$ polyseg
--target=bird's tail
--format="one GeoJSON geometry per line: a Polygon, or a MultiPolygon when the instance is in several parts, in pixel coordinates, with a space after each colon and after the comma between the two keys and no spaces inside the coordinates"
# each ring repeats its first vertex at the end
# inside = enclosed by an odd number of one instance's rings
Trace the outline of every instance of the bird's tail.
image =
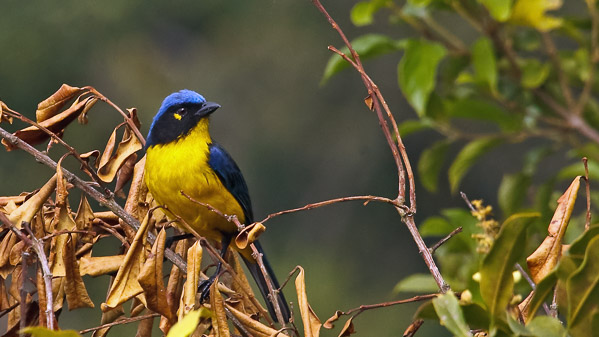
{"type": "MultiPolygon", "coordinates": [[[[255,260],[246,258],[243,253],[241,255],[252,276],[256,282],[261,293],[265,301],[269,313],[273,320],[277,321],[276,315],[273,303],[269,299],[269,289],[265,278],[258,264],[255,260]]],[[[272,269],[265,255],[261,246],[257,240],[254,244],[259,252],[262,254],[262,260],[269,277],[273,283],[273,289],[278,289],[280,286],[272,269]]],[[[291,316],[289,307],[282,292],[281,291],[277,293],[277,301],[281,310],[282,316],[286,323],[288,322],[291,316]]]]}

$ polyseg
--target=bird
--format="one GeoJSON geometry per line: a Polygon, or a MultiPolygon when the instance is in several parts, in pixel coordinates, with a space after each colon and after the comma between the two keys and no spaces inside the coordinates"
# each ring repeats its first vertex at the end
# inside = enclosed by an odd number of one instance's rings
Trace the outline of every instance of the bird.
{"type": "MultiPolygon", "coordinates": [[[[180,217],[201,236],[222,243],[221,256],[224,258],[232,238],[239,232],[237,226],[221,215],[200,204],[192,202],[187,196],[213,207],[224,214],[236,216],[242,224],[252,224],[254,219],[248,188],[240,169],[231,156],[221,145],[213,141],[209,131],[210,117],[213,112],[220,108],[219,104],[207,101],[201,94],[191,90],[184,89],[169,95],[164,99],[151,124],[146,140],[146,160],[144,173],[146,185],[157,203],[166,206],[166,215],[172,218],[174,213],[180,217]]],[[[232,245],[240,254],[264,298],[270,316],[277,322],[274,306],[270,299],[267,282],[249,248],[241,250],[232,245]]],[[[275,290],[281,288],[259,242],[255,240],[254,245],[262,255],[263,263],[275,290]]],[[[276,299],[286,324],[290,320],[290,310],[283,294],[280,290],[276,299]]],[[[221,267],[219,263],[213,276],[206,282],[200,285],[203,300],[209,294],[207,290],[218,274],[221,267]]]]}

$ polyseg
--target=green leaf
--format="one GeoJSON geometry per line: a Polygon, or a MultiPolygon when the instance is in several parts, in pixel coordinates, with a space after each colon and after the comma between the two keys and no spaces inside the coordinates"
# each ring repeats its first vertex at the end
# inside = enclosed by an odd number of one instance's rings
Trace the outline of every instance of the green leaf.
{"type": "Polygon", "coordinates": [[[480,285],[481,296],[486,304],[492,321],[504,315],[508,304],[513,294],[513,287],[514,283],[512,272],[515,264],[521,255],[525,246],[526,229],[533,220],[540,215],[537,213],[519,213],[510,217],[503,223],[500,231],[490,251],[483,260],[480,272],[481,276],[480,285]]]}
{"type": "Polygon", "coordinates": [[[556,318],[548,316],[537,316],[526,326],[531,333],[535,336],[550,337],[567,337],[567,332],[561,322],[556,318]]]}
{"type": "Polygon", "coordinates": [[[205,311],[208,309],[203,308],[191,311],[186,315],[169,330],[167,337],[187,337],[191,335],[195,330],[198,324],[203,311],[205,311]]]}
{"type": "Polygon", "coordinates": [[[428,274],[413,274],[406,277],[396,284],[393,290],[395,294],[402,292],[425,293],[433,293],[439,290],[438,286],[432,275],[428,274]]]}
{"type": "Polygon", "coordinates": [[[483,4],[487,9],[493,18],[498,21],[503,22],[507,20],[510,16],[511,9],[512,5],[512,0],[479,0],[479,2],[483,4]]]}
{"type": "Polygon", "coordinates": [[[20,333],[25,334],[29,334],[33,337],[82,337],[76,331],[72,330],[59,330],[57,331],[48,329],[44,327],[38,326],[32,326],[21,329],[20,333]]]}
{"type": "Polygon", "coordinates": [[[420,233],[423,237],[438,236],[443,236],[448,234],[456,228],[448,222],[445,218],[437,216],[428,217],[421,225],[419,229],[420,233]]]}
{"type": "Polygon", "coordinates": [[[531,177],[522,173],[518,173],[514,174],[504,174],[503,178],[498,190],[498,203],[504,215],[508,215],[514,213],[521,207],[526,195],[526,193],[531,183],[531,177]]]}
{"type": "Polygon", "coordinates": [[[581,263],[584,258],[586,250],[590,241],[595,238],[599,236],[599,225],[593,225],[587,230],[579,237],[572,242],[568,250],[567,254],[572,257],[580,259],[581,263]]]}
{"type": "Polygon", "coordinates": [[[439,174],[442,168],[450,143],[450,142],[446,140],[437,142],[422,152],[418,164],[418,171],[421,182],[426,189],[431,192],[436,192],[439,178],[439,174]]]}
{"type": "MultiPolygon", "coordinates": [[[[361,60],[364,61],[375,57],[393,52],[403,48],[405,44],[405,40],[394,40],[385,35],[377,34],[367,34],[357,38],[351,42],[353,47],[360,56],[361,60]]],[[[320,84],[323,85],[334,75],[342,70],[350,67],[349,63],[337,54],[332,55],[327,64],[320,84]]],[[[340,51],[349,56],[349,50],[346,46],[340,49],[340,51]]]]}
{"type": "Polygon", "coordinates": [[[517,0],[513,8],[510,20],[513,23],[533,27],[540,31],[546,32],[562,25],[563,19],[547,15],[546,16],[546,11],[555,10],[560,8],[563,2],[561,1],[535,0],[517,0]]]}
{"type": "Polygon", "coordinates": [[[551,70],[551,65],[548,63],[542,63],[536,59],[529,59],[521,63],[521,68],[522,70],[521,83],[524,88],[536,88],[543,84],[549,75],[551,70]]]}
{"type": "Polygon", "coordinates": [[[493,103],[479,99],[471,99],[467,98],[454,102],[449,109],[449,116],[456,118],[466,118],[492,122],[498,126],[504,131],[515,131],[521,128],[521,118],[517,116],[508,113],[493,103]]]}
{"type": "Polygon", "coordinates": [[[570,276],[566,282],[566,289],[568,296],[568,320],[569,326],[574,327],[590,314],[596,311],[599,304],[599,237],[594,237],[589,243],[587,247],[582,265],[570,276]]]}
{"type": "MultiPolygon", "coordinates": [[[[560,180],[570,180],[574,177],[579,175],[584,176],[585,175],[584,168],[583,164],[579,161],[567,166],[560,170],[556,177],[560,180]]],[[[588,162],[589,172],[589,176],[591,180],[597,181],[599,178],[599,163],[593,160],[589,159],[588,162]]]]}
{"type": "Polygon", "coordinates": [[[404,137],[410,134],[425,130],[431,129],[432,125],[428,119],[413,119],[411,120],[407,120],[401,123],[398,127],[399,134],[404,137]]]}
{"type": "Polygon", "coordinates": [[[359,2],[354,5],[351,11],[350,16],[352,23],[357,26],[363,26],[371,24],[373,21],[373,16],[377,9],[371,2],[367,1],[362,1],[364,2],[359,2]]]}
{"type": "Polygon", "coordinates": [[[492,93],[496,96],[497,90],[497,67],[494,49],[491,40],[485,37],[481,37],[472,45],[472,62],[475,72],[475,79],[479,82],[487,84],[492,93]]]}
{"type": "Polygon", "coordinates": [[[411,5],[420,6],[424,7],[429,5],[430,4],[432,0],[408,0],[407,2],[411,4],[411,5]]]}
{"type": "Polygon", "coordinates": [[[461,180],[469,169],[475,162],[476,160],[496,146],[503,142],[502,140],[497,138],[482,138],[470,142],[459,152],[449,169],[449,180],[452,193],[455,193],[459,187],[461,180]]]}
{"type": "Polygon", "coordinates": [[[410,39],[407,43],[405,52],[398,66],[398,79],[399,85],[404,95],[420,117],[424,115],[429,96],[435,86],[435,81],[438,63],[445,57],[447,51],[441,44],[424,40],[420,40],[410,39]]]}
{"type": "Polygon", "coordinates": [[[440,320],[440,324],[446,327],[454,336],[463,337],[471,337],[472,335],[469,328],[464,319],[464,316],[458,301],[454,294],[451,292],[445,293],[447,294],[440,295],[432,300],[435,310],[440,320]]]}

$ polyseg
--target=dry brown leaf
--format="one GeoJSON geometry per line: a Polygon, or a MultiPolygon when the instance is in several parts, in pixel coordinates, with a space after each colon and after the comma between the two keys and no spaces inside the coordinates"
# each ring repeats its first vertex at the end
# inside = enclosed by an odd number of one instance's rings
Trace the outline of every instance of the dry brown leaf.
{"type": "Polygon", "coordinates": [[[343,312],[339,310],[337,310],[334,315],[327,319],[323,325],[324,328],[326,329],[330,329],[334,328],[334,324],[343,314],[343,312]]]}
{"type": "Polygon", "coordinates": [[[298,267],[300,271],[297,276],[295,281],[296,291],[298,299],[298,304],[300,311],[301,316],[304,327],[304,337],[318,337],[322,325],[319,319],[312,309],[308,302],[306,290],[304,269],[300,266],[298,267]]]}
{"type": "Polygon", "coordinates": [[[17,204],[21,204],[25,201],[26,195],[20,195],[18,196],[0,196],[0,206],[5,206],[9,203],[11,203],[15,205],[17,204]]]}
{"type": "MultiPolygon", "coordinates": [[[[17,238],[13,231],[9,231],[6,235],[2,240],[0,244],[0,267],[6,267],[9,262],[11,248],[17,243],[17,238]]],[[[8,274],[12,273],[12,268],[3,268],[2,273],[1,271],[2,278],[7,278],[8,274]]],[[[13,266],[15,265],[10,265],[13,266]]]]}
{"type": "Polygon", "coordinates": [[[203,250],[200,241],[196,241],[188,250],[187,255],[187,278],[184,287],[178,314],[178,319],[180,320],[190,311],[194,309],[196,296],[199,282],[200,281],[201,265],[203,250]]]}
{"type": "Polygon", "coordinates": [[[248,245],[254,242],[267,228],[261,223],[257,222],[245,227],[240,233],[236,236],[235,241],[236,246],[241,250],[245,249],[248,245]]]}
{"type": "Polygon", "coordinates": [[[243,312],[254,314],[258,314],[262,312],[266,312],[266,309],[262,308],[260,310],[255,306],[254,302],[249,299],[245,294],[253,294],[252,289],[247,278],[244,270],[240,263],[238,254],[232,254],[232,258],[230,264],[241,283],[236,282],[232,282],[231,287],[234,292],[242,299],[242,307],[244,308],[243,312]]]}
{"type": "Polygon", "coordinates": [[[53,301],[54,301],[53,306],[55,312],[61,309],[62,309],[64,301],[65,293],[65,278],[63,277],[56,277],[52,279],[52,283],[53,301]]]}
{"type": "Polygon", "coordinates": [[[115,128],[100,159],[98,173],[100,179],[105,182],[111,182],[116,176],[118,171],[128,158],[143,147],[140,141],[135,137],[126,124],[123,123],[115,128]],[[125,130],[121,141],[115,151],[116,135],[117,130],[125,124],[125,130]]]}
{"type": "Polygon", "coordinates": [[[93,97],[89,100],[88,100],[80,115],[78,117],[78,121],[79,123],[84,125],[88,123],[88,120],[87,115],[90,109],[96,104],[99,99],[97,97],[93,97]]]}
{"type": "Polygon", "coordinates": [[[557,201],[558,205],[551,221],[548,227],[548,234],[541,245],[527,258],[527,263],[530,274],[535,283],[539,282],[558,264],[562,251],[562,241],[568,225],[573,210],[580,184],[581,177],[577,176],[574,180],[564,194],[557,201]]]}
{"type": "Polygon", "coordinates": [[[74,220],[76,224],[76,228],[79,230],[87,230],[91,229],[93,219],[95,218],[93,210],[86,197],[82,192],[80,203],[74,220]]]}
{"type": "Polygon", "coordinates": [[[230,337],[230,332],[228,326],[225,308],[225,304],[221,294],[218,290],[218,277],[212,284],[210,288],[210,300],[211,310],[213,315],[212,319],[212,323],[215,331],[218,337],[230,337]]]}
{"type": "Polygon", "coordinates": [[[10,251],[9,256],[9,263],[14,266],[15,266],[20,263],[24,248],[25,249],[26,249],[25,244],[26,243],[22,241],[18,241],[15,245],[13,245],[10,251]]]}
{"type": "Polygon", "coordinates": [[[143,290],[137,279],[145,258],[145,246],[150,214],[148,213],[144,219],[127,253],[123,262],[118,271],[110,290],[105,303],[102,304],[102,311],[107,311],[119,305],[143,292],[143,290]]]}
{"type": "Polygon", "coordinates": [[[122,190],[123,188],[132,177],[137,159],[137,154],[134,153],[127,158],[119,170],[118,169],[114,193],[117,195],[124,198],[125,196],[122,190]]]}
{"type": "Polygon", "coordinates": [[[79,261],[80,275],[83,276],[84,275],[97,276],[109,274],[116,272],[123,263],[125,255],[118,255],[114,256],[103,256],[97,257],[85,256],[81,257],[79,261]]]}
{"type": "Polygon", "coordinates": [[[374,101],[371,95],[368,95],[364,100],[364,102],[368,108],[369,110],[374,111],[374,101]]]}
{"type": "Polygon", "coordinates": [[[92,166],[90,163],[91,158],[94,158],[94,164],[93,166],[97,168],[98,166],[98,159],[100,155],[100,151],[96,150],[93,150],[82,154],[80,154],[80,158],[84,160],[86,162],[91,166],[92,166]]]}
{"type": "Polygon", "coordinates": [[[147,308],[164,316],[172,320],[174,319],[174,313],[170,311],[170,307],[168,305],[166,295],[166,289],[164,284],[162,271],[163,269],[164,247],[166,236],[166,232],[163,228],[157,237],[152,249],[152,251],[142,268],[138,280],[141,286],[144,290],[144,294],[147,302],[147,308]]]}
{"type": "MultiPolygon", "coordinates": [[[[63,258],[66,243],[69,237],[68,234],[61,234],[53,237],[51,245],[50,263],[52,275],[56,277],[60,277],[65,276],[65,262],[63,258]]],[[[56,208],[57,212],[53,226],[56,231],[75,230],[76,226],[75,222],[70,213],[66,204],[64,204],[56,208]]],[[[74,235],[76,241],[77,235],[74,235]]]]}
{"type": "Polygon", "coordinates": [[[46,325],[47,320],[46,317],[46,310],[47,300],[45,284],[41,268],[37,268],[36,286],[38,295],[39,307],[40,308],[39,313],[40,319],[39,324],[44,327],[48,327],[46,325]]]}
{"type": "MultiPolygon", "coordinates": [[[[21,281],[22,269],[20,265],[16,266],[11,276],[11,286],[8,288],[9,302],[12,306],[13,305],[19,302],[20,295],[19,293],[21,281]]],[[[20,305],[15,308],[15,309],[10,311],[8,315],[8,329],[9,329],[16,324],[18,324],[20,319],[20,305]]]]}
{"type": "MultiPolygon", "coordinates": [[[[166,292],[167,302],[171,311],[173,312],[177,312],[179,307],[179,300],[181,296],[183,284],[183,273],[177,266],[173,265],[170,273],[166,292]]],[[[185,259],[188,247],[188,240],[180,240],[177,244],[174,252],[185,259]]],[[[161,317],[160,328],[166,336],[172,325],[170,321],[164,317],[161,317]]]]}
{"type": "Polygon", "coordinates": [[[30,222],[43,205],[51,195],[53,193],[57,183],[57,177],[55,174],[36,194],[31,197],[15,210],[8,216],[11,221],[17,228],[21,228],[21,224],[23,221],[30,222]]]}
{"type": "MultiPolygon", "coordinates": [[[[148,195],[148,190],[144,178],[145,156],[134,166],[133,177],[125,205],[125,210],[134,217],[140,221],[149,210],[149,204],[145,202],[148,195]]],[[[127,238],[131,238],[135,235],[135,231],[128,226],[120,219],[119,220],[127,238]]],[[[153,218],[157,217],[159,212],[156,210],[152,214],[153,218]]]]}
{"type": "Polygon", "coordinates": [[[72,99],[76,96],[83,92],[85,89],[70,86],[64,83],[56,92],[49,97],[43,101],[39,103],[36,112],[36,117],[38,124],[54,116],[59,113],[62,108],[72,99]]]}
{"type": "Polygon", "coordinates": [[[340,333],[338,337],[346,337],[351,335],[355,333],[355,330],[353,324],[353,318],[356,316],[351,316],[346,322],[340,333]]]}
{"type": "Polygon", "coordinates": [[[252,336],[261,337],[284,337],[289,336],[262,323],[254,319],[249,315],[237,309],[233,305],[226,304],[227,308],[236,319],[250,332],[252,336]]]}
{"type": "MultiPolygon", "coordinates": [[[[87,103],[93,97],[88,97],[80,101],[74,102],[72,106],[58,114],[38,124],[57,134],[63,132],[66,127],[80,114],[87,103]]],[[[30,126],[23,129],[16,131],[13,135],[31,145],[36,145],[41,143],[50,137],[46,133],[35,126],[30,126]]],[[[12,151],[15,147],[3,139],[2,143],[5,147],[7,151],[12,151]]]]}
{"type": "Polygon", "coordinates": [[[12,124],[13,120],[13,118],[12,117],[7,115],[5,112],[6,111],[15,112],[9,108],[8,107],[4,102],[0,101],[0,123],[2,123],[2,121],[5,121],[9,123],[10,124],[12,124]]]}
{"type": "Polygon", "coordinates": [[[420,327],[424,322],[424,320],[420,319],[416,319],[407,327],[403,334],[403,337],[410,337],[414,336],[420,327]]]}
{"type": "Polygon", "coordinates": [[[76,243],[69,233],[69,237],[63,251],[63,260],[65,263],[65,292],[69,310],[73,310],[78,308],[87,307],[94,308],[94,305],[88,294],[80,274],[79,265],[75,255],[75,247],[76,243]]]}
{"type": "Polygon", "coordinates": [[[6,286],[6,280],[4,279],[0,279],[0,311],[4,311],[10,307],[10,303],[9,303],[7,291],[6,286]]]}

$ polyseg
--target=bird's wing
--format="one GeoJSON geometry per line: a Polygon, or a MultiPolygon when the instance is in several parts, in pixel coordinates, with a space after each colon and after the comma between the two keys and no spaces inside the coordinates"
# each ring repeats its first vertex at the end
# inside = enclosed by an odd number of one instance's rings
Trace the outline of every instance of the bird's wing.
{"type": "Polygon", "coordinates": [[[209,164],[216,174],[226,189],[230,192],[240,205],[243,210],[246,224],[249,224],[253,222],[253,213],[247,185],[239,168],[232,158],[220,144],[212,143],[209,147],[210,153],[209,160],[209,164]]]}

